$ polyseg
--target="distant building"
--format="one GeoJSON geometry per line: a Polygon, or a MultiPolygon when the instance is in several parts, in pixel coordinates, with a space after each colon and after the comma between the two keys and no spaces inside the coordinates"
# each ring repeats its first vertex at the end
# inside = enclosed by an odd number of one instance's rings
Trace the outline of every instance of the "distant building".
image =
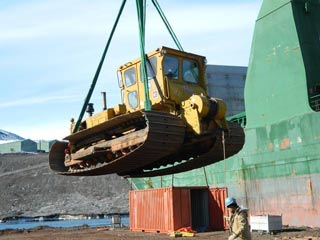
{"type": "Polygon", "coordinates": [[[247,67],[237,66],[210,65],[207,65],[206,75],[208,95],[213,97],[220,98],[224,100],[227,106],[227,116],[235,115],[245,111],[244,98],[244,89],[247,70],[247,67]]]}
{"type": "Polygon", "coordinates": [[[40,152],[49,152],[51,147],[57,140],[52,140],[48,141],[44,140],[41,140],[37,141],[37,150],[40,152]]]}
{"type": "Polygon", "coordinates": [[[5,153],[9,153],[28,152],[37,152],[37,144],[36,142],[29,139],[24,139],[26,140],[14,141],[9,142],[1,144],[0,145],[0,152],[1,154],[5,153]]]}

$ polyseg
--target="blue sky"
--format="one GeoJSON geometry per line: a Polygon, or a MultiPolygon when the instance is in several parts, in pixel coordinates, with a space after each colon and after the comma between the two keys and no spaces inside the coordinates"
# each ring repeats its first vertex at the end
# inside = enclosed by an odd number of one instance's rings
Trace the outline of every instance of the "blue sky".
{"type": "MultiPolygon", "coordinates": [[[[69,121],[71,117],[77,118],[97,67],[122,1],[118,0],[109,1],[101,0],[0,0],[0,129],[15,133],[25,138],[40,140],[60,139],[69,134],[69,121]]],[[[240,0],[228,1],[206,0],[191,1],[181,0],[157,0],[176,34],[185,51],[191,52],[206,56],[209,64],[247,66],[248,62],[254,25],[262,0],[240,0]]],[[[135,5],[135,0],[128,0],[112,41],[99,79],[91,100],[95,105],[96,112],[102,108],[100,91],[106,91],[108,108],[120,102],[120,92],[117,84],[116,69],[121,65],[139,56],[138,30],[135,5]]],[[[163,45],[171,47],[176,47],[151,2],[147,0],[146,45],[146,53],[163,45]]]]}

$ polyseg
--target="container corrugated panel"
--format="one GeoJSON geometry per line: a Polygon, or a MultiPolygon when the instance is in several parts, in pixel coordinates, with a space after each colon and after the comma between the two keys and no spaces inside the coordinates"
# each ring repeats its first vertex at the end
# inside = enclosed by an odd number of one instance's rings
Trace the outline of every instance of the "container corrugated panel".
{"type": "Polygon", "coordinates": [[[228,107],[227,116],[231,116],[245,111],[244,98],[244,92],[245,80],[247,72],[247,67],[237,66],[210,65],[207,65],[206,72],[207,88],[209,96],[223,99],[228,107]]]}
{"type": "Polygon", "coordinates": [[[225,230],[229,228],[227,221],[225,219],[226,216],[228,216],[228,212],[225,206],[225,199],[227,196],[227,192],[226,188],[213,188],[209,190],[209,202],[210,222],[210,226],[212,230],[225,230]]]}
{"type": "Polygon", "coordinates": [[[187,226],[191,226],[191,203],[190,189],[186,188],[173,188],[173,200],[172,204],[173,208],[173,229],[169,231],[172,231],[180,229],[179,228],[187,226]]]}
{"type": "Polygon", "coordinates": [[[190,194],[190,189],[184,188],[175,188],[169,187],[167,188],[151,189],[130,191],[129,195],[130,209],[130,230],[135,231],[152,232],[167,233],[178,229],[185,226],[191,226],[191,217],[190,194]]]}

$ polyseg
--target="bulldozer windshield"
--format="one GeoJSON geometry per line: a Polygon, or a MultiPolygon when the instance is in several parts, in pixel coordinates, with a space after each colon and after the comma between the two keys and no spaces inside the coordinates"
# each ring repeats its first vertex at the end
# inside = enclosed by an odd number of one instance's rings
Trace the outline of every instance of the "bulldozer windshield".
{"type": "Polygon", "coordinates": [[[196,62],[191,60],[183,60],[182,68],[183,76],[183,80],[187,82],[193,83],[197,83],[198,82],[199,74],[199,70],[198,66],[196,62]]]}
{"type": "Polygon", "coordinates": [[[179,63],[178,58],[171,56],[166,56],[164,59],[163,70],[164,68],[164,75],[168,77],[169,78],[174,79],[178,79],[179,77],[179,63]]]}

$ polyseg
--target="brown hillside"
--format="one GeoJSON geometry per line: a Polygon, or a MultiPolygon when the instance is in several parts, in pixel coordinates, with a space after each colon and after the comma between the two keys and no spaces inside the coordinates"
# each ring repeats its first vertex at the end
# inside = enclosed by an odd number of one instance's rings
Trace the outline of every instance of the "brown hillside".
{"type": "Polygon", "coordinates": [[[44,216],[54,214],[89,214],[112,213],[128,213],[128,193],[130,186],[128,181],[116,175],[111,175],[92,177],[67,177],[54,174],[49,168],[48,163],[48,153],[40,153],[38,154],[0,154],[0,190],[1,194],[0,203],[0,219],[9,216],[44,216]]]}

